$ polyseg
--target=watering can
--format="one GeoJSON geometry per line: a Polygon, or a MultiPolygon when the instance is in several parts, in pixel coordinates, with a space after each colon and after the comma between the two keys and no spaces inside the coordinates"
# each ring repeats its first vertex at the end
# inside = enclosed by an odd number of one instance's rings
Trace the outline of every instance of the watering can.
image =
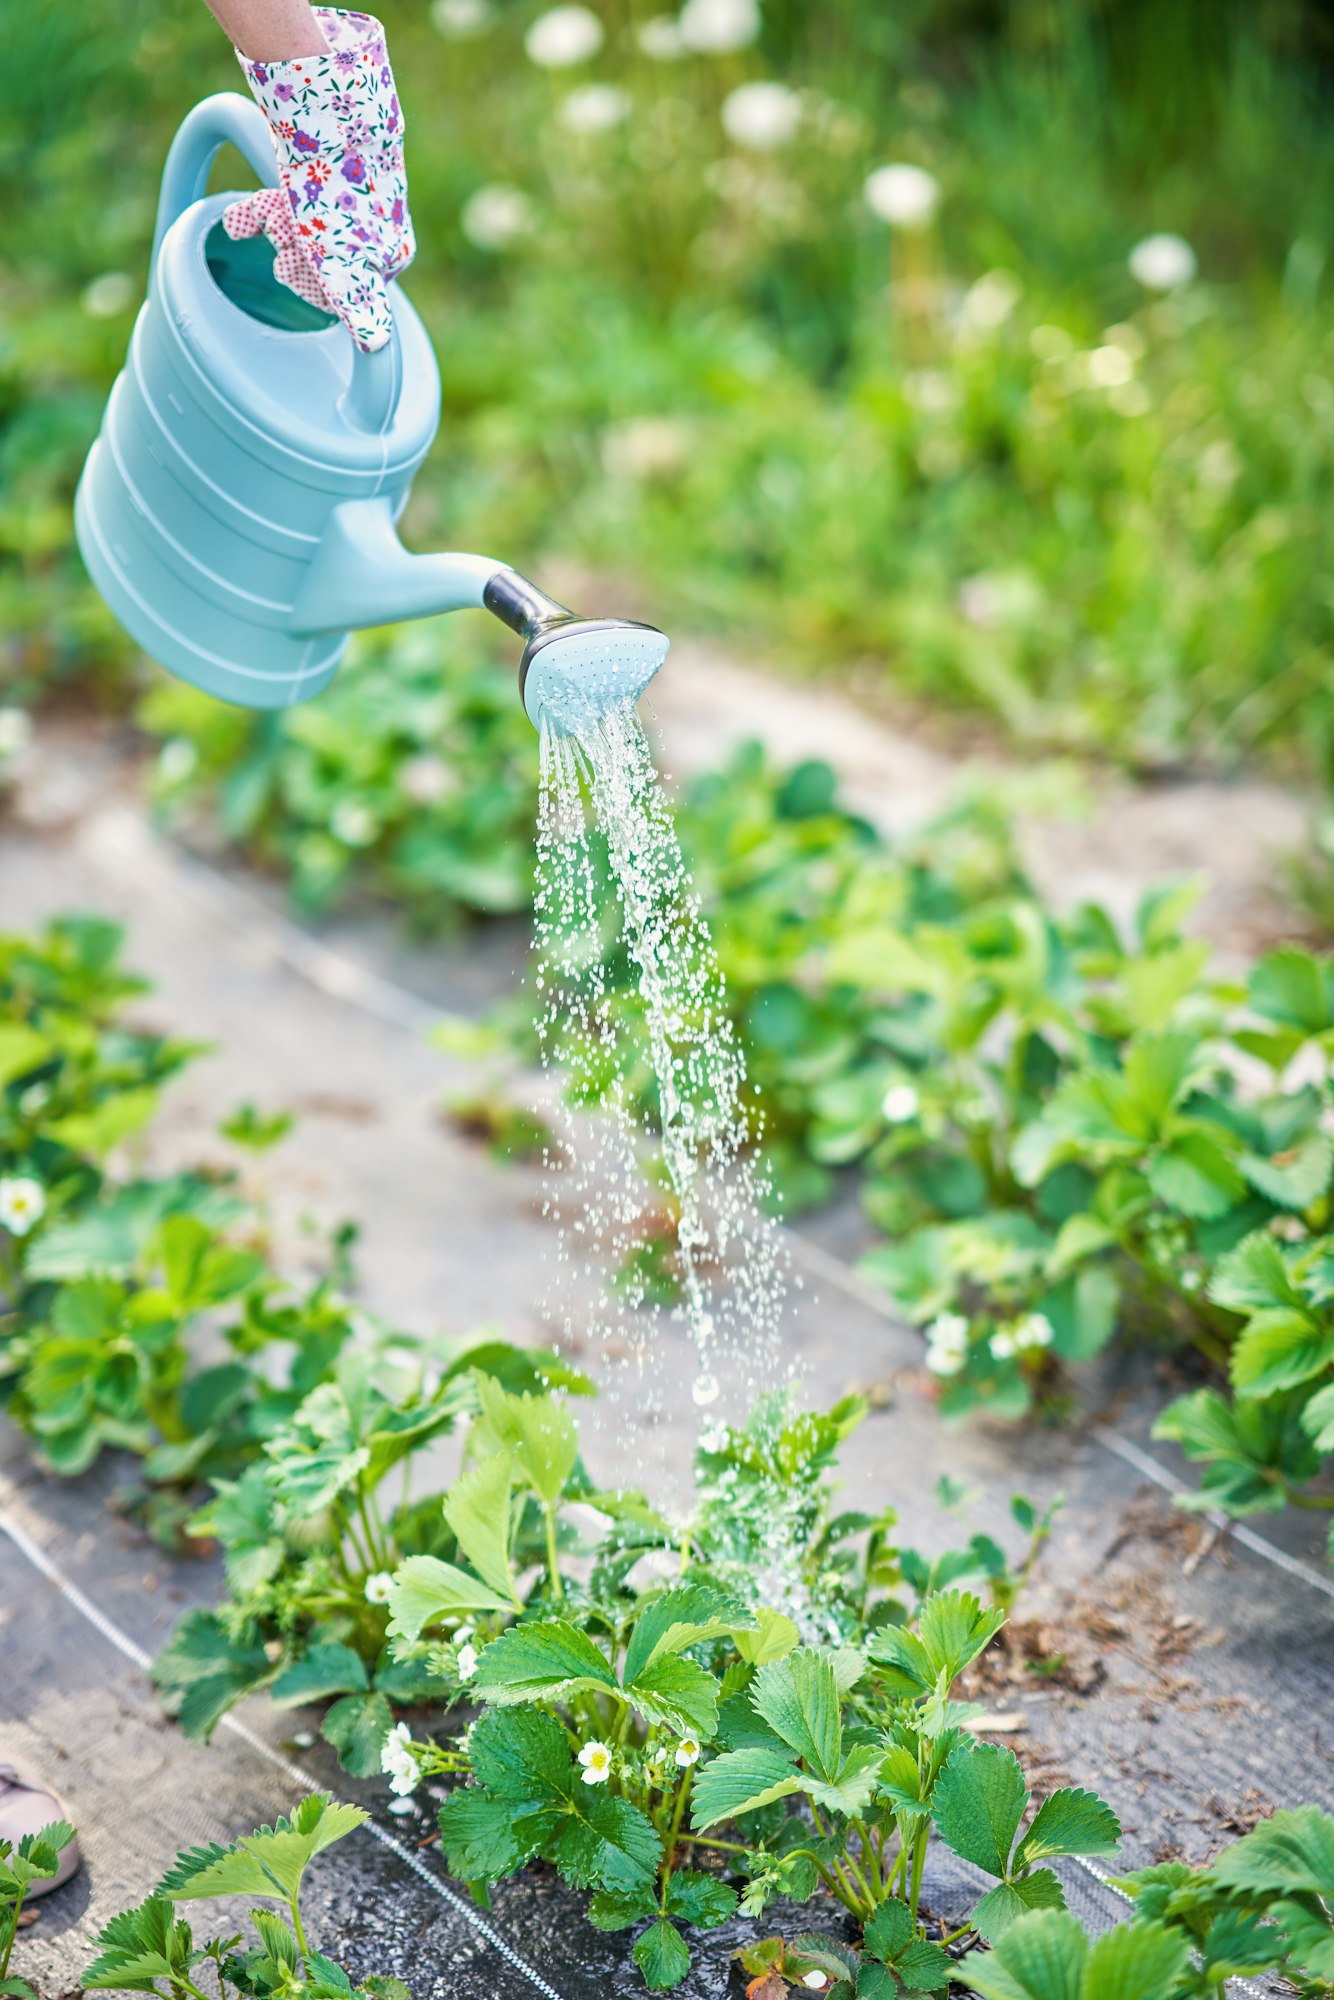
{"type": "Polygon", "coordinates": [[[400,542],[395,525],[438,426],[441,386],[430,339],[398,282],[394,284],[392,340],[375,354],[361,351],[341,323],[283,288],[272,274],[272,249],[264,237],[232,241],[220,220],[233,195],[204,193],[214,157],[230,141],[267,185],[277,178],[268,124],[249,98],[220,92],[190,111],[170,147],[161,188],[149,291],[77,489],[76,530],[84,562],[105,601],[142,649],[185,680],[224,700],[252,708],[280,708],[317,694],[333,677],[352,629],[471,607],[486,608],[523,639],[520,697],[533,724],[567,735],[645,689],[667,654],[669,640],[653,627],[621,620],[578,617],[497,559],[462,553],[411,554],[400,542]]]}

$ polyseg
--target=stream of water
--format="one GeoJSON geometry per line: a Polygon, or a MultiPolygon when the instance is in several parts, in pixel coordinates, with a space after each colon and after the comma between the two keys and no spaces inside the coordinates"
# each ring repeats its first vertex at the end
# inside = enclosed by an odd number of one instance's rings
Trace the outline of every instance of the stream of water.
{"type": "Polygon", "coordinates": [[[779,1324],[790,1275],[779,1232],[765,1210],[766,1187],[758,1153],[759,1108],[727,1006],[724,979],[703,912],[688,873],[648,739],[632,705],[625,705],[573,738],[543,731],[534,933],[537,1029],[543,1065],[559,1079],[564,1099],[548,1155],[546,1208],[557,1224],[556,1315],[565,1326],[638,1358],[641,1369],[663,1312],[687,1331],[693,1350],[692,1398],[703,1410],[718,1401],[723,1374],[749,1396],[777,1381],[779,1324]]]}

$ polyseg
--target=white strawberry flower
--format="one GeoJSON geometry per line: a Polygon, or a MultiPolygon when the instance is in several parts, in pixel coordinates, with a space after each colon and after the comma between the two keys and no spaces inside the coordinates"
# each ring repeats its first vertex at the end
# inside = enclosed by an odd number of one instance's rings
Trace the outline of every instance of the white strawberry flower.
{"type": "Polygon", "coordinates": [[[470,1643],[464,1643],[458,1650],[456,1657],[456,1671],[461,1682],[467,1682],[475,1675],[478,1659],[478,1652],[470,1643]]]}
{"type": "Polygon", "coordinates": [[[915,1119],[920,1109],[920,1099],[918,1091],[910,1083],[902,1082],[891,1086],[886,1092],[882,1104],[882,1114],[887,1123],[894,1124],[908,1123],[915,1119]]]}
{"type": "Polygon", "coordinates": [[[0,1224],[14,1237],[25,1237],[40,1220],[46,1209],[46,1194],[40,1183],[30,1177],[15,1176],[0,1179],[0,1224]]]}
{"type": "Polygon", "coordinates": [[[400,1722],[388,1732],[382,1747],[381,1768],[390,1777],[392,1793],[404,1798],[413,1792],[421,1779],[421,1770],[413,1750],[411,1733],[406,1722],[400,1722]]]}
{"type": "Polygon", "coordinates": [[[939,1376],[949,1376],[959,1373],[965,1364],[968,1350],[969,1320],[962,1314],[946,1312],[939,1315],[926,1329],[927,1348],[926,1365],[929,1371],[939,1376]]]}
{"type": "Polygon", "coordinates": [[[388,1602],[393,1580],[392,1573],[384,1570],[370,1575],[365,1579],[364,1594],[367,1602],[376,1605],[382,1605],[388,1602]]]}
{"type": "Polygon", "coordinates": [[[697,1738],[687,1734],[679,1740],[675,1752],[675,1764],[682,1768],[689,1768],[696,1763],[701,1753],[701,1744],[697,1738]]]}
{"type": "Polygon", "coordinates": [[[583,1768],[583,1781],[589,1785],[605,1783],[611,1774],[612,1752],[610,1746],[598,1740],[589,1740],[583,1744],[578,1754],[578,1762],[583,1768]]]}

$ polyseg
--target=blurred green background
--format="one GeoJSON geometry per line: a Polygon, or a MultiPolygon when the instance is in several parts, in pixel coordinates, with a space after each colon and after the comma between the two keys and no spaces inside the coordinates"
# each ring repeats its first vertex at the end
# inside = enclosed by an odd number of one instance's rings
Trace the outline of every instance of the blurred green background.
{"type": "MultiPolygon", "coordinates": [[[[509,0],[383,0],[408,129],[418,259],[408,284],[439,345],[445,420],[406,527],[418,547],[461,541],[535,569],[570,563],[616,578],[616,595],[665,625],[723,636],[777,666],[846,677],[885,699],[977,713],[1011,738],[1112,754],[1142,769],[1257,758],[1324,774],[1332,758],[1331,448],[1334,430],[1328,255],[1334,211],[1334,24],[1324,8],[1289,0],[693,0],[665,15],[660,0],[596,0],[593,18],[509,0]]],[[[85,585],[70,536],[72,487],[142,297],[157,176],[173,128],[192,100],[241,79],[201,0],[6,9],[0,341],[0,701],[22,705],[75,676],[117,699],[127,686],[125,646],[85,585]]],[[[475,647],[475,636],[435,627],[442,650],[475,647]]],[[[245,184],[233,157],[219,184],[245,184]]]]}

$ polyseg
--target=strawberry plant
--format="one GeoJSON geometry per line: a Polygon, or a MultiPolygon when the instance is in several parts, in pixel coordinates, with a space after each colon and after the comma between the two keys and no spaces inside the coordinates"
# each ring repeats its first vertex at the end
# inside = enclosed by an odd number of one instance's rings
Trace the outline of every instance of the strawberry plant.
{"type": "Polygon", "coordinates": [[[75,1837],[75,1829],[66,1821],[53,1821],[32,1834],[22,1836],[16,1843],[0,1838],[0,2000],[38,2000],[28,1980],[9,1972],[13,1947],[23,1913],[25,1899],[34,1882],[53,1880],[58,1871],[61,1853],[75,1837]]]}
{"type": "MultiPolygon", "coordinates": [[[[943,1989],[951,1960],[925,1933],[920,1889],[929,1841],[936,1837],[996,1875],[971,1924],[997,1936],[1025,1909],[1064,1902],[1050,1857],[1112,1852],[1120,1831],[1108,1807],[1073,1788],[1051,1795],[1026,1824],[1031,1797],[1012,1753],[973,1743],[966,1726],[977,1713],[951,1691],[1006,1620],[965,1590],[933,1588],[928,1564],[891,1541],[893,1518],[835,1514],[832,1477],[838,1445],[865,1412],[853,1399],[824,1415],[794,1414],[770,1399],[742,1431],[720,1426],[700,1443],[696,1516],[674,1527],[636,1494],[600,1492],[586,1480],[570,1410],[558,1397],[519,1394],[478,1377],[481,1413],[468,1432],[468,1464],[441,1504],[453,1552],[410,1554],[388,1588],[390,1654],[406,1667],[426,1666],[480,1714],[453,1738],[415,1738],[400,1724],[384,1744],[383,1763],[399,1792],[436,1773],[455,1780],[439,1816],[449,1869],[485,1901],[490,1884],[541,1858],[588,1896],[590,1921],[606,1930],[636,1929],[633,1956],[651,1990],[676,1986],[690,1968],[689,1932],[762,1911],[778,1898],[834,1897],[863,1928],[887,1981],[909,1968],[923,1990],[943,1989]]],[[[942,1560],[960,1573],[979,1564],[975,1551],[942,1560]]]]}
{"type": "Polygon", "coordinates": [[[411,2000],[409,1989],[395,1977],[374,1975],[355,1988],[342,1966],[310,1945],[301,1907],[301,1885],[309,1862],[360,1826],[368,1816],[356,1806],[333,1803],[328,1794],[311,1794],[302,1799],[291,1814],[224,1847],[217,1844],[183,1851],[147,1901],[110,1919],[94,1941],[98,1955],[82,1975],[83,1990],[149,1992],[164,2000],[229,2000],[229,1990],[240,2000],[411,2000]],[[249,1915],[257,1942],[248,1946],[242,1933],[212,1937],[199,1946],[176,1906],[188,1901],[241,1896],[281,1908],[251,1908],[249,1915]]]}

